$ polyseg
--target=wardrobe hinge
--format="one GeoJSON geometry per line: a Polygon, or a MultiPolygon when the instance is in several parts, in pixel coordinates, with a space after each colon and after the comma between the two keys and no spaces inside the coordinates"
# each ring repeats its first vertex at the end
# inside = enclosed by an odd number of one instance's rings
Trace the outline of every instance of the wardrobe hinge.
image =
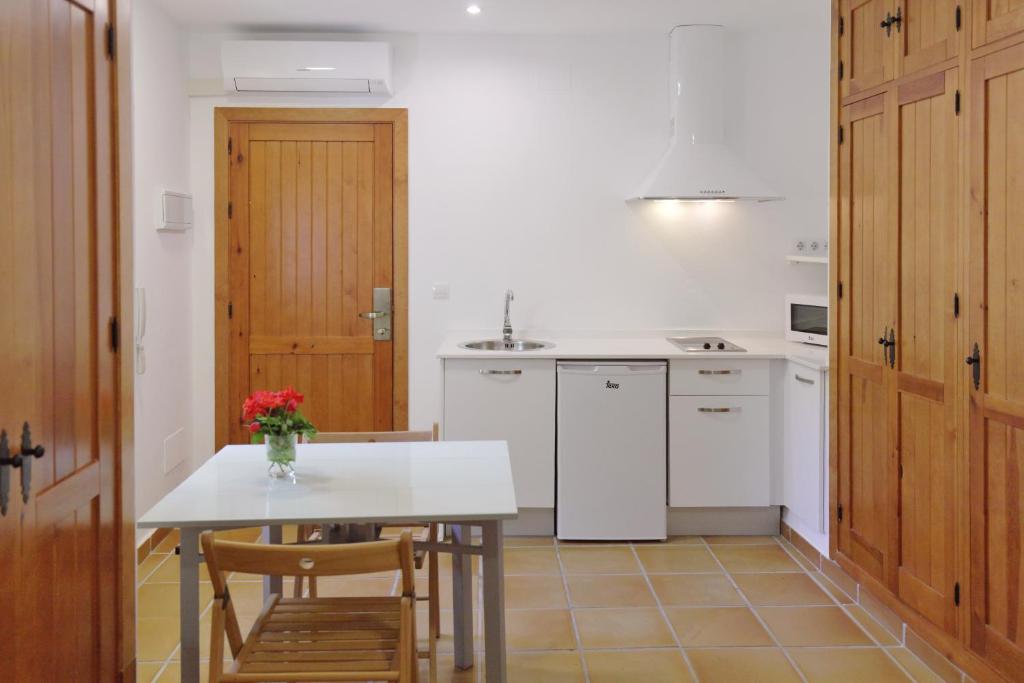
{"type": "Polygon", "coordinates": [[[228,317],[229,319],[233,319],[233,304],[229,301],[228,308],[228,317]]]}
{"type": "Polygon", "coordinates": [[[838,34],[840,37],[844,35],[845,29],[845,24],[844,17],[840,16],[838,20],[838,34]]]}
{"type": "Polygon", "coordinates": [[[108,59],[113,60],[115,56],[116,50],[115,30],[112,23],[106,23],[105,28],[106,54],[108,59]]]}
{"type": "Polygon", "coordinates": [[[837,299],[842,299],[843,297],[843,283],[842,281],[838,281],[837,286],[837,299]]]}
{"type": "Polygon", "coordinates": [[[960,604],[960,583],[956,582],[954,586],[954,604],[959,607],[960,604]]]}
{"type": "Polygon", "coordinates": [[[119,352],[120,341],[119,336],[120,338],[119,324],[116,316],[112,316],[108,322],[109,342],[110,350],[115,353],[119,352]]]}
{"type": "Polygon", "coordinates": [[[232,202],[229,201],[227,207],[227,216],[230,220],[233,216],[233,206],[232,202]]]}
{"type": "Polygon", "coordinates": [[[953,312],[954,318],[959,318],[960,312],[960,298],[958,293],[954,293],[953,300],[953,312]]]}
{"type": "Polygon", "coordinates": [[[228,140],[227,146],[227,150],[229,157],[232,153],[233,145],[233,141],[231,137],[229,137],[228,140]]]}
{"type": "Polygon", "coordinates": [[[842,522],[843,518],[843,505],[838,503],[837,508],[837,518],[839,522],[842,522]]]}
{"type": "Polygon", "coordinates": [[[955,100],[954,104],[955,114],[959,115],[961,111],[961,94],[959,88],[955,93],[955,100]]]}
{"type": "Polygon", "coordinates": [[[900,480],[904,477],[904,469],[902,463],[898,463],[898,476],[900,480]]]}
{"type": "Polygon", "coordinates": [[[843,80],[844,76],[844,62],[840,59],[838,66],[838,78],[839,80],[843,80]]]}
{"type": "Polygon", "coordinates": [[[841,145],[844,143],[844,128],[843,126],[839,126],[838,131],[838,144],[841,145]]]}
{"type": "Polygon", "coordinates": [[[955,9],[955,27],[956,31],[960,31],[962,26],[962,10],[959,4],[955,9]]]}

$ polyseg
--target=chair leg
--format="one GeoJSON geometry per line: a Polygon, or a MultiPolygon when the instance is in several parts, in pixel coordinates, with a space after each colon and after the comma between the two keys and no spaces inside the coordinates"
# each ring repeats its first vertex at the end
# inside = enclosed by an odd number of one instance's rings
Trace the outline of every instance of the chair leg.
{"type": "Polygon", "coordinates": [[[309,597],[314,598],[318,597],[317,590],[317,576],[309,576],[309,597]]]}
{"type": "MultiPolygon", "coordinates": [[[[304,577],[300,575],[294,577],[294,583],[293,598],[303,598],[303,589],[304,577]]],[[[311,581],[314,579],[311,577],[311,581]]]]}
{"type": "Polygon", "coordinates": [[[431,638],[431,642],[440,638],[440,609],[439,586],[439,575],[438,556],[436,552],[430,552],[428,555],[428,588],[429,592],[428,609],[429,622],[431,638]]]}

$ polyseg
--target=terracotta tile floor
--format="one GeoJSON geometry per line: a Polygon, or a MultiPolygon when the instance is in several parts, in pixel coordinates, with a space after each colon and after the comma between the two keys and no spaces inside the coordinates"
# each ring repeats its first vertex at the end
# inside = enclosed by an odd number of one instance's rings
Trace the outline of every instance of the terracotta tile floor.
{"type": "MultiPolygon", "coordinates": [[[[776,681],[837,682],[936,681],[940,680],[886,629],[820,573],[807,571],[796,559],[794,547],[777,537],[681,537],[664,544],[588,544],[557,542],[550,538],[506,538],[506,581],[509,678],[513,683],[584,682],[597,683],[715,681],[776,681]]],[[[175,539],[170,537],[139,568],[139,681],[178,681],[180,677],[177,610],[178,557],[173,554],[175,539]]],[[[438,662],[440,683],[482,683],[482,656],[474,671],[453,671],[452,610],[443,608],[438,662]]],[[[390,593],[398,587],[395,575],[323,580],[320,594],[349,595],[390,593]]],[[[250,626],[262,599],[258,576],[230,577],[243,631],[250,626]]],[[[203,583],[202,653],[208,652],[210,587],[203,583]]],[[[451,605],[450,563],[442,555],[441,582],[442,607],[451,605]]],[[[259,530],[241,530],[230,534],[241,540],[255,540],[259,530]]],[[[476,615],[477,649],[482,648],[479,610],[476,615]]],[[[425,632],[425,605],[420,612],[420,634],[425,632]]]]}

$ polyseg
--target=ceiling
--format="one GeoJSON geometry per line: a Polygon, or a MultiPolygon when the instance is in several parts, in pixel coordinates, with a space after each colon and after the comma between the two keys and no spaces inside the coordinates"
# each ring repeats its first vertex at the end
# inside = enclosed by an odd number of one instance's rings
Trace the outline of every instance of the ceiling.
{"type": "Polygon", "coordinates": [[[413,0],[154,0],[180,24],[199,29],[223,28],[276,31],[557,34],[665,33],[671,26],[682,23],[720,23],[735,29],[780,26],[799,21],[809,9],[828,4],[827,0],[413,0]],[[479,5],[482,11],[476,17],[466,13],[466,6],[472,3],[479,5]]]}

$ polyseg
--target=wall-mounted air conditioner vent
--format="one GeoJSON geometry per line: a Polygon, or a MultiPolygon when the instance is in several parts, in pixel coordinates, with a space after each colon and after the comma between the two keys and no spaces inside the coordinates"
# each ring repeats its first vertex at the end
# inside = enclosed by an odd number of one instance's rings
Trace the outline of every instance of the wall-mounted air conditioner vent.
{"type": "Polygon", "coordinates": [[[274,41],[224,41],[221,52],[224,87],[228,92],[256,92],[333,93],[375,95],[391,95],[391,57],[389,44],[378,42],[274,41]]]}

